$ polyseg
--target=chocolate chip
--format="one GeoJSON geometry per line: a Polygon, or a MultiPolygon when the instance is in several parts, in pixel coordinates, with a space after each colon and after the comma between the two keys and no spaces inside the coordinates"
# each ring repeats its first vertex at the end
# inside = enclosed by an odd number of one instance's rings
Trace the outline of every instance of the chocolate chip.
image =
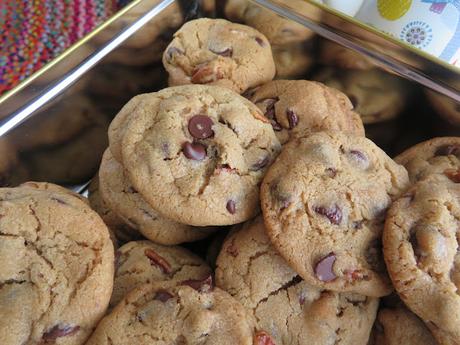
{"type": "Polygon", "coordinates": [[[226,205],[226,207],[227,211],[231,214],[235,214],[236,212],[236,204],[234,200],[229,200],[226,205]]]}
{"type": "Polygon", "coordinates": [[[263,39],[259,37],[255,37],[256,42],[262,47],[266,46],[265,45],[265,43],[263,39]]]}
{"type": "Polygon", "coordinates": [[[190,287],[199,292],[209,292],[213,290],[213,280],[211,275],[208,276],[201,280],[188,280],[182,281],[180,285],[185,285],[190,287]]]}
{"type": "Polygon", "coordinates": [[[185,142],[183,145],[182,150],[186,158],[193,160],[201,161],[202,160],[206,157],[206,147],[203,145],[199,143],[195,143],[185,142]]]}
{"type": "Polygon", "coordinates": [[[165,302],[174,297],[172,294],[165,290],[158,290],[155,295],[154,300],[157,300],[164,303],[165,302]]]}
{"type": "Polygon", "coordinates": [[[356,230],[361,229],[362,229],[362,228],[364,221],[365,220],[362,220],[358,221],[354,221],[352,224],[352,228],[356,230]]]}
{"type": "Polygon", "coordinates": [[[255,334],[254,341],[254,345],[275,345],[275,342],[273,341],[268,333],[264,331],[259,331],[255,334]]]}
{"type": "Polygon", "coordinates": [[[458,157],[460,156],[460,145],[445,145],[438,148],[435,153],[435,156],[441,156],[454,155],[458,157]]]}
{"type": "Polygon", "coordinates": [[[317,278],[321,281],[325,282],[329,282],[332,281],[337,278],[337,277],[333,271],[333,266],[336,260],[336,257],[334,253],[330,253],[317,262],[315,268],[315,274],[317,278]]]}
{"type": "Polygon", "coordinates": [[[265,111],[264,116],[269,119],[272,126],[275,131],[280,131],[282,130],[282,126],[277,122],[275,114],[275,105],[279,100],[279,98],[267,98],[269,99],[264,99],[260,101],[256,102],[261,107],[265,106],[265,111]]]}
{"type": "Polygon", "coordinates": [[[281,205],[280,210],[286,209],[291,203],[292,197],[289,195],[280,191],[278,183],[274,183],[270,188],[270,192],[272,196],[277,202],[277,203],[281,205]]]}
{"type": "Polygon", "coordinates": [[[352,103],[354,109],[356,109],[356,108],[358,105],[358,101],[357,97],[353,95],[349,95],[348,98],[349,98],[351,103],[352,103]]]}
{"type": "Polygon", "coordinates": [[[328,176],[332,178],[334,178],[336,176],[337,172],[338,171],[334,168],[326,168],[325,171],[328,176]]]}
{"type": "Polygon", "coordinates": [[[59,338],[67,336],[72,335],[78,332],[80,328],[79,326],[71,326],[67,325],[63,326],[56,325],[48,331],[47,332],[43,334],[42,338],[45,343],[53,343],[55,342],[57,338],[59,338]]]}
{"type": "Polygon", "coordinates": [[[199,139],[205,139],[214,136],[214,131],[212,130],[213,122],[211,118],[205,115],[195,115],[189,120],[188,124],[188,128],[189,132],[194,138],[199,139]]]}
{"type": "Polygon", "coordinates": [[[444,173],[452,182],[456,183],[460,183],[460,169],[448,169],[444,171],[444,173]]]}
{"type": "Polygon", "coordinates": [[[289,128],[292,129],[298,125],[298,117],[296,113],[293,110],[289,109],[286,112],[288,119],[289,124],[289,128]]]}
{"type": "Polygon", "coordinates": [[[167,56],[168,60],[170,60],[172,59],[174,55],[182,55],[185,53],[182,50],[176,47],[170,47],[167,51],[167,56]]]}
{"type": "Polygon", "coordinates": [[[335,204],[333,206],[329,207],[320,206],[314,207],[314,211],[319,214],[328,218],[331,223],[337,225],[341,223],[342,219],[342,212],[340,208],[335,204]]]}
{"type": "Polygon", "coordinates": [[[266,156],[261,159],[260,159],[255,163],[250,168],[249,170],[254,171],[258,171],[262,169],[267,166],[270,161],[269,157],[267,156],[266,156]]]}
{"type": "Polygon", "coordinates": [[[227,48],[221,51],[217,51],[212,49],[208,49],[215,54],[225,57],[232,57],[233,53],[233,49],[230,47],[231,48],[227,48]]]}
{"type": "Polygon", "coordinates": [[[172,271],[170,264],[161,256],[155,252],[155,251],[150,248],[146,248],[144,252],[145,256],[149,258],[151,265],[155,265],[159,267],[163,273],[168,274],[170,274],[172,271]]]}
{"type": "Polygon", "coordinates": [[[356,150],[350,150],[349,153],[357,159],[361,161],[367,161],[368,160],[365,154],[360,151],[356,150]]]}

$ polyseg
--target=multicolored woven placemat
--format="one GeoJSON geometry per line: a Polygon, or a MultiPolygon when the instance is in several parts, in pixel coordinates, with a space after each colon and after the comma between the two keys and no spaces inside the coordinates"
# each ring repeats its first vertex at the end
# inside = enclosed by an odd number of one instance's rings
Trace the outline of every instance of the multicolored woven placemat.
{"type": "Polygon", "coordinates": [[[0,0],[0,94],[9,90],[61,53],[67,48],[90,32],[131,0],[0,0]]]}

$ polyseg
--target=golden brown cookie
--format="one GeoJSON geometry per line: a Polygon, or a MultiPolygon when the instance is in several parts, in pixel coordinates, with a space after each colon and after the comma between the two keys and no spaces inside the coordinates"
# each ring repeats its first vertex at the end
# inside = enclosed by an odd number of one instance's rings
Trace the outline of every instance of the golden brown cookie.
{"type": "Polygon", "coordinates": [[[392,201],[409,186],[406,169],[394,162],[380,149],[368,139],[338,132],[318,132],[307,137],[294,140],[286,144],[281,154],[269,169],[262,184],[261,191],[262,208],[268,235],[275,247],[294,270],[300,274],[308,284],[324,289],[340,292],[353,292],[368,296],[378,297],[389,294],[392,289],[381,255],[380,242],[385,213],[392,201]]]}
{"type": "Polygon", "coordinates": [[[229,225],[244,221],[257,214],[259,202],[259,185],[268,166],[280,151],[280,145],[269,122],[255,105],[232,91],[216,86],[189,85],[165,89],[159,92],[137,96],[125,106],[110,125],[110,148],[115,158],[122,150],[122,161],[128,177],[134,187],[156,211],[175,221],[196,226],[229,225]]]}
{"type": "Polygon", "coordinates": [[[84,201],[68,192],[61,192],[61,188],[44,184],[40,185],[29,183],[17,188],[0,188],[0,260],[4,265],[0,272],[0,344],[46,344],[50,343],[76,345],[83,344],[105,312],[112,292],[114,265],[114,253],[107,228],[100,218],[84,201]]]}
{"type": "Polygon", "coordinates": [[[248,26],[237,24],[221,19],[208,19],[204,18],[188,22],[178,31],[174,34],[174,38],[165,51],[163,57],[163,64],[169,75],[169,85],[200,84],[216,85],[228,88],[238,93],[242,93],[248,89],[272,80],[275,74],[275,67],[270,44],[262,33],[248,26]]]}
{"type": "Polygon", "coordinates": [[[459,241],[459,235],[458,228],[460,216],[460,169],[446,170],[445,174],[437,174],[429,176],[418,182],[407,192],[392,205],[387,215],[383,237],[383,252],[388,271],[397,292],[406,305],[425,322],[436,338],[441,344],[460,343],[460,297],[457,292],[460,287],[460,255],[458,251],[459,241]]]}
{"type": "Polygon", "coordinates": [[[312,345],[335,344],[366,344],[377,312],[378,299],[349,293],[338,294],[314,287],[308,284],[297,275],[274,248],[266,234],[262,216],[244,224],[241,228],[233,230],[225,241],[217,261],[216,276],[216,285],[228,292],[253,314],[258,322],[259,328],[269,330],[276,345],[308,344],[312,345]]]}

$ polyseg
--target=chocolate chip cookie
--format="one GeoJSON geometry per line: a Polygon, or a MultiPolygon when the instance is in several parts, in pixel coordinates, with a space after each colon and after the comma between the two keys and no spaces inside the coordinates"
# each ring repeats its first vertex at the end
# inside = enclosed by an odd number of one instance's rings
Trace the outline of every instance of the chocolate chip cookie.
{"type": "Polygon", "coordinates": [[[210,19],[204,18],[187,22],[180,30],[175,33],[174,38],[165,51],[163,57],[163,64],[169,75],[169,85],[200,84],[211,84],[225,87],[237,92],[242,93],[249,88],[257,86],[273,79],[275,72],[275,67],[270,44],[265,36],[258,31],[248,26],[232,23],[222,19],[210,19]]]}
{"type": "Polygon", "coordinates": [[[395,156],[395,161],[400,164],[405,166],[409,174],[409,177],[412,183],[422,180],[432,174],[442,174],[447,169],[456,169],[460,168],[460,137],[437,137],[418,144],[408,149],[396,157],[395,156]]]}
{"type": "Polygon", "coordinates": [[[432,175],[418,182],[407,192],[391,206],[386,219],[383,237],[383,252],[388,271],[397,292],[406,305],[425,322],[440,343],[460,343],[460,297],[457,292],[460,287],[460,255],[458,251],[459,241],[458,227],[460,218],[460,169],[451,169],[442,174],[432,175]]]}
{"type": "Polygon", "coordinates": [[[117,245],[143,238],[140,233],[126,224],[116,213],[109,209],[105,201],[103,200],[99,190],[99,176],[95,175],[91,181],[88,188],[88,200],[92,209],[97,212],[107,226],[113,233],[115,235],[116,241],[114,241],[117,245]]]}
{"type": "Polygon", "coordinates": [[[259,185],[267,168],[279,152],[280,145],[269,122],[255,105],[230,90],[215,86],[190,85],[165,89],[157,93],[146,94],[134,98],[122,111],[120,119],[115,119],[110,132],[110,147],[113,153],[122,151],[122,162],[129,178],[134,187],[152,207],[160,213],[175,221],[196,226],[227,225],[239,223],[256,215],[259,208],[259,185]]]}
{"type": "Polygon", "coordinates": [[[300,42],[302,43],[292,43],[292,44],[272,46],[272,51],[276,69],[276,79],[296,79],[305,77],[306,74],[314,64],[314,53],[312,44],[300,42]]]}
{"type": "Polygon", "coordinates": [[[238,302],[225,292],[217,288],[213,288],[208,282],[192,281],[186,281],[178,284],[174,282],[164,282],[143,285],[129,293],[115,309],[101,321],[86,345],[153,344],[186,344],[235,345],[272,344],[265,332],[257,331],[255,321],[238,302]]]}
{"type": "Polygon", "coordinates": [[[105,312],[112,292],[114,268],[114,253],[107,229],[98,215],[83,201],[67,192],[60,192],[59,188],[54,188],[27,184],[20,187],[0,189],[0,261],[3,265],[0,274],[0,344],[83,344],[105,312]]]}
{"type": "Polygon", "coordinates": [[[140,194],[131,184],[124,171],[122,165],[115,160],[111,154],[110,150],[106,150],[103,156],[99,172],[99,186],[101,195],[108,208],[112,210],[130,227],[138,231],[147,238],[154,242],[166,245],[170,245],[193,241],[204,238],[210,234],[213,229],[198,228],[175,222],[158,214],[143,198],[140,194]]]}
{"type": "Polygon", "coordinates": [[[114,287],[110,305],[114,306],[130,291],[143,284],[161,281],[171,281],[180,282],[193,279],[200,280],[205,278],[211,275],[211,270],[207,264],[197,256],[185,249],[177,246],[164,246],[153,243],[149,241],[136,241],[127,243],[118,249],[116,256],[117,257],[114,287]]]}
{"type": "Polygon", "coordinates": [[[230,293],[234,297],[254,315],[260,328],[268,330],[272,336],[275,344],[282,345],[308,344],[312,345],[335,344],[367,344],[378,306],[378,299],[349,293],[340,294],[323,290],[309,285],[299,277],[276,251],[265,232],[264,220],[260,217],[235,230],[227,237],[217,261],[216,278],[216,285],[230,293]]]}
{"type": "Polygon", "coordinates": [[[358,136],[364,136],[364,128],[360,116],[352,110],[353,106],[347,96],[341,92],[328,87],[321,83],[302,80],[275,80],[263,85],[250,94],[249,99],[256,104],[259,108],[270,121],[275,132],[282,145],[291,139],[313,132],[327,130],[334,130],[346,132],[358,136]]]}
{"type": "Polygon", "coordinates": [[[401,308],[391,309],[387,308],[380,310],[377,317],[377,323],[375,334],[375,345],[421,345],[436,345],[438,344],[424,323],[415,315],[405,308],[401,308]]]}
{"type": "Polygon", "coordinates": [[[343,92],[348,96],[354,106],[354,110],[361,115],[364,124],[368,124],[386,121],[398,117],[409,102],[409,92],[412,86],[401,78],[382,71],[378,69],[374,69],[366,71],[327,68],[322,70],[313,78],[343,92]]]}
{"type": "Polygon", "coordinates": [[[405,169],[391,160],[386,154],[368,139],[349,135],[344,133],[318,132],[304,138],[295,139],[286,144],[281,154],[269,169],[264,179],[261,189],[262,208],[268,235],[276,248],[287,261],[305,280],[309,284],[321,288],[341,292],[353,292],[368,296],[379,297],[390,293],[392,289],[381,256],[380,241],[385,213],[393,200],[408,187],[409,181],[405,169]]]}

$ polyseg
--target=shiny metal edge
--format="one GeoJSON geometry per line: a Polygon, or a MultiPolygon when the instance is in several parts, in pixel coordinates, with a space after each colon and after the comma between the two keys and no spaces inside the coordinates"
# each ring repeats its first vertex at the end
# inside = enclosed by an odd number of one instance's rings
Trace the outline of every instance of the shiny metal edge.
{"type": "MultiPolygon", "coordinates": [[[[249,0],[272,11],[280,15],[296,22],[308,28],[323,37],[366,56],[370,58],[381,67],[389,70],[403,77],[411,80],[460,102],[460,92],[448,86],[432,80],[422,72],[395,59],[389,56],[384,56],[358,43],[351,39],[333,31],[329,28],[326,28],[301,14],[296,12],[292,9],[283,7],[270,0],[249,0]]],[[[319,7],[315,2],[305,1],[312,5],[319,7]]],[[[349,19],[341,16],[345,20],[349,19]]],[[[379,32],[374,33],[379,35],[379,32]]]]}
{"type": "Polygon", "coordinates": [[[112,51],[129,38],[140,29],[149,21],[158,15],[175,1],[173,0],[163,0],[148,11],[138,19],[117,34],[109,41],[90,55],[78,65],[72,69],[57,81],[47,88],[31,101],[8,116],[0,121],[0,138],[23,122],[42,106],[57,96],[64,91],[81,77],[89,70],[93,67],[112,51]]]}

